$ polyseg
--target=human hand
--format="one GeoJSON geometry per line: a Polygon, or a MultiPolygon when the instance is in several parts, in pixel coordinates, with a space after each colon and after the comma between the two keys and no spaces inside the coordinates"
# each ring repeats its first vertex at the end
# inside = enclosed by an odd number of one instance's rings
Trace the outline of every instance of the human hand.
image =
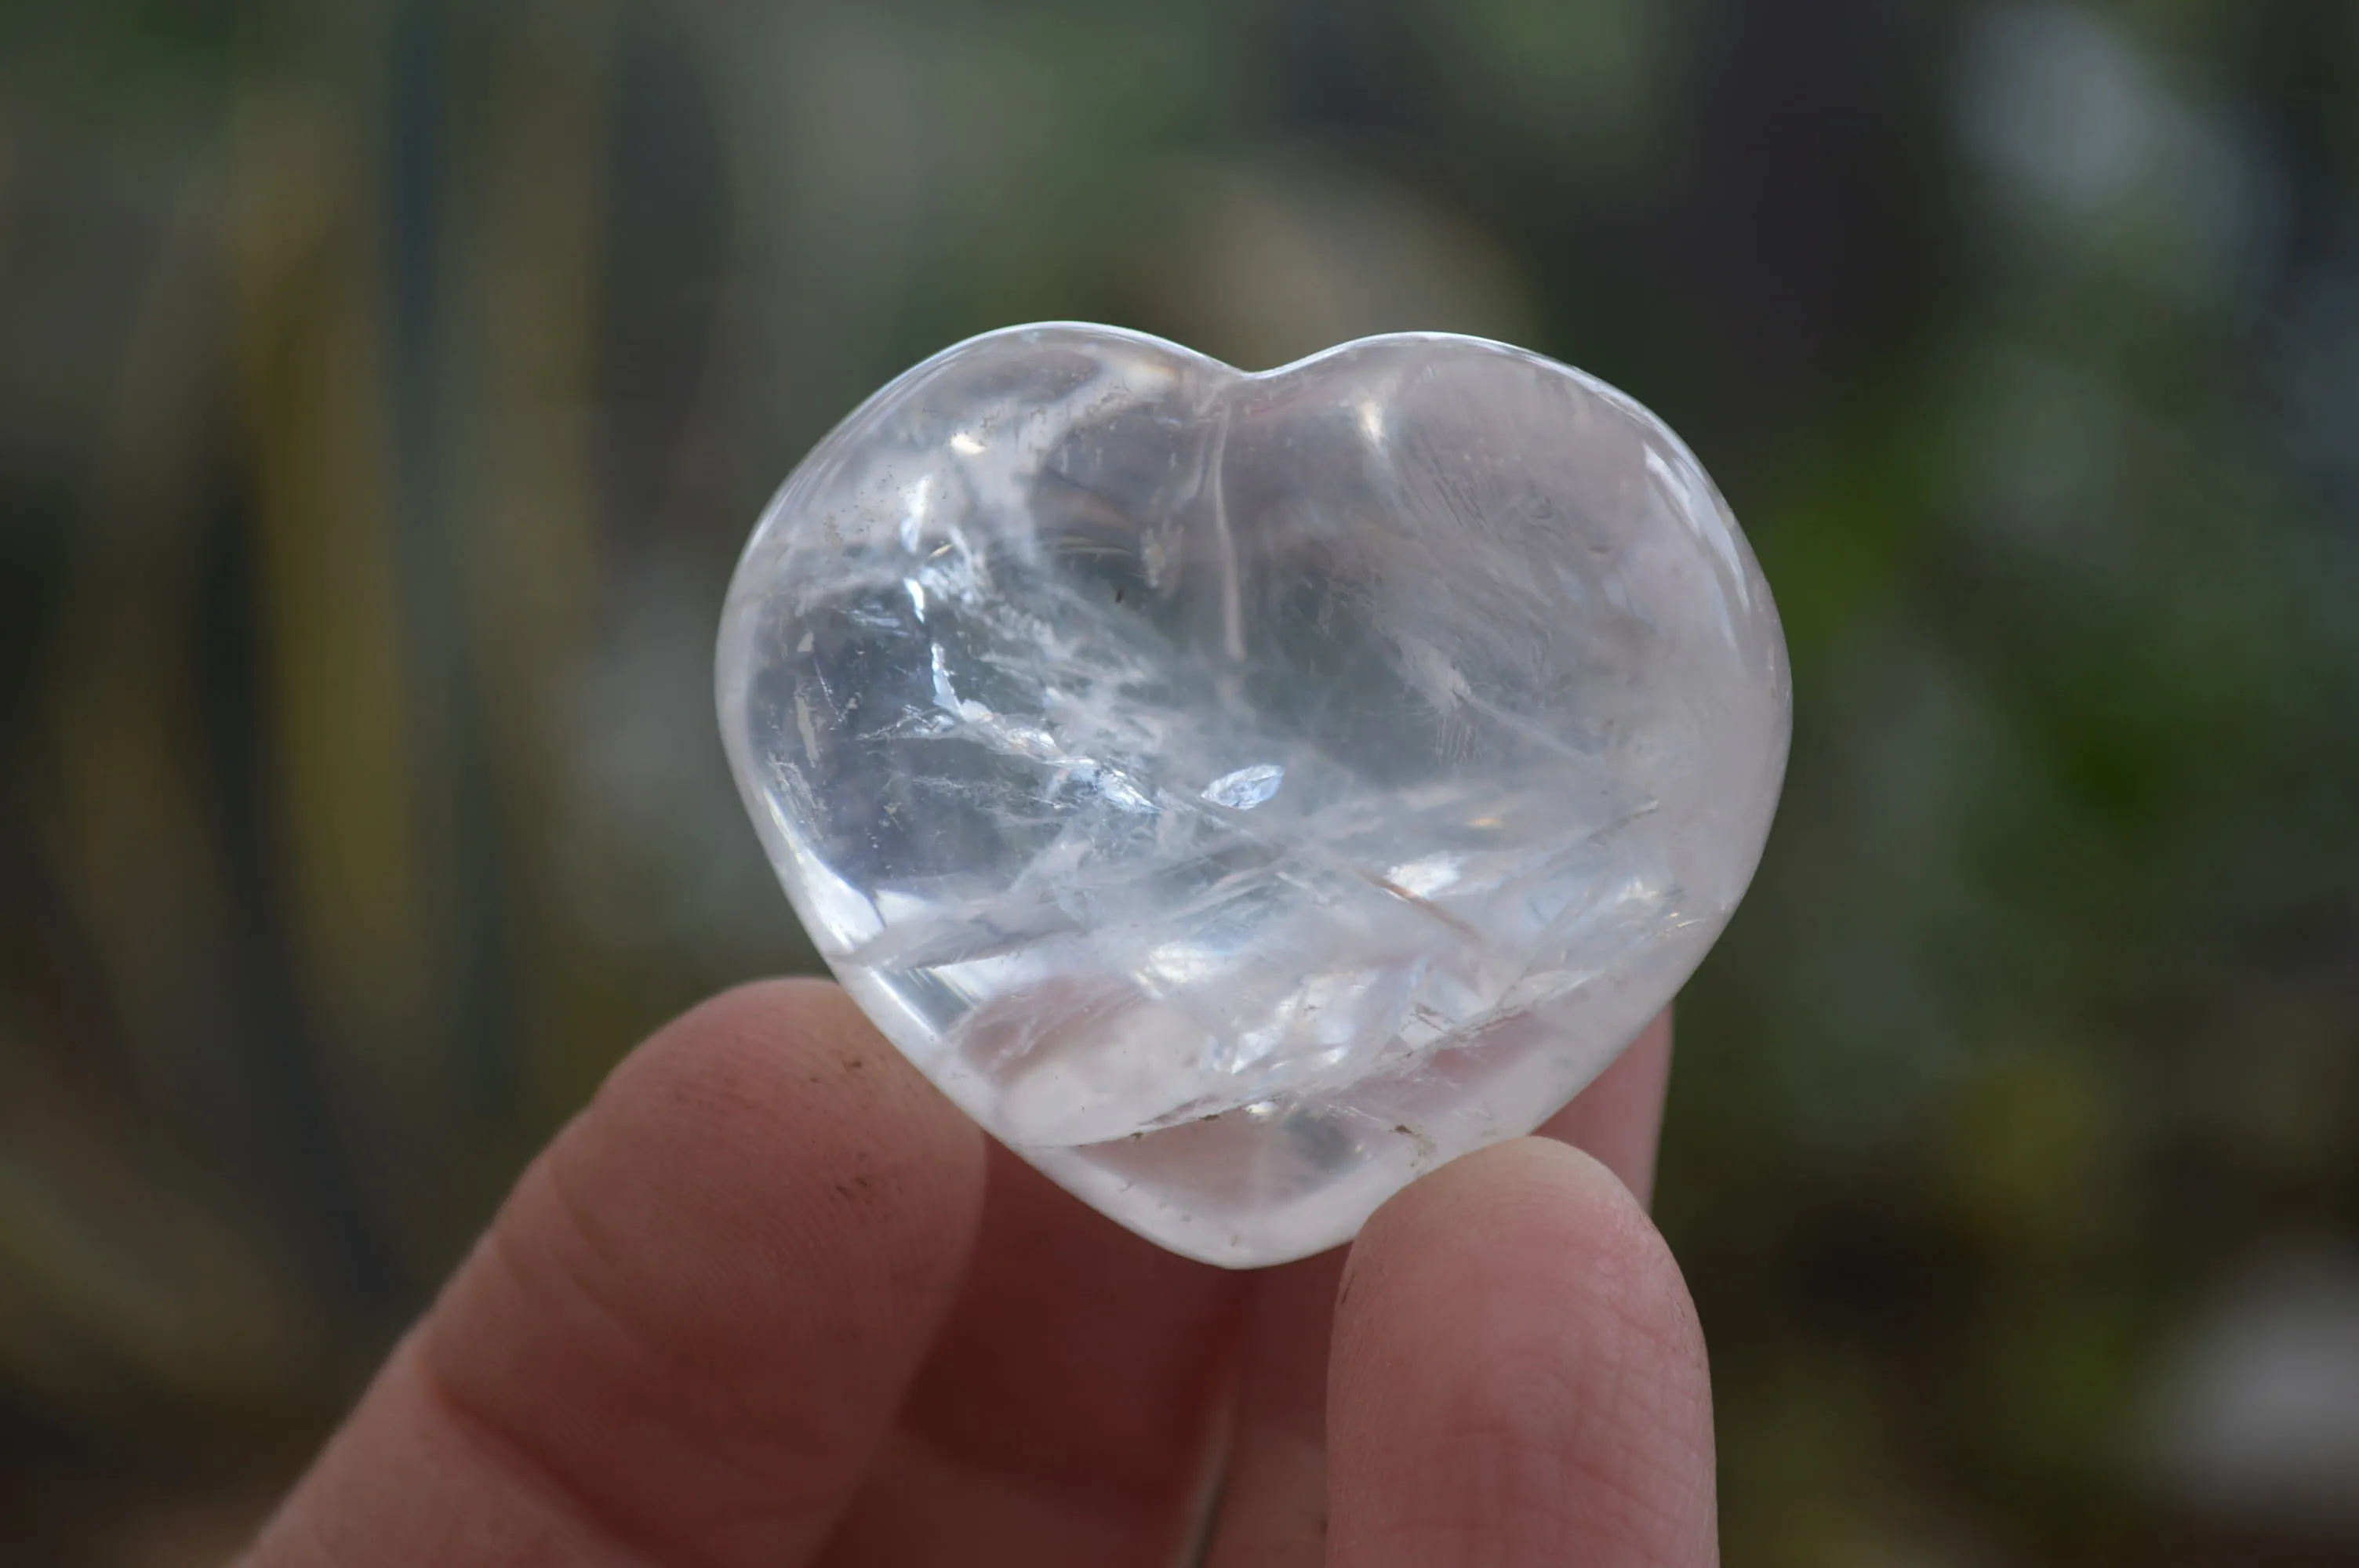
{"type": "Polygon", "coordinates": [[[524,1176],[493,1226],[262,1534],[247,1568],[860,1564],[1109,1568],[1183,1562],[1212,1502],[1209,1568],[1717,1563],[1711,1419],[1702,1339],[1679,1271],[1644,1212],[1670,1040],[1664,1019],[1545,1130],[1584,1147],[1524,1138],[1457,1160],[1392,1198],[1347,1249],[1246,1275],[1170,1256],[1088,1210],[987,1141],[890,1048],[833,986],[806,980],[746,987],[690,1011],[641,1047],[524,1176]]]}

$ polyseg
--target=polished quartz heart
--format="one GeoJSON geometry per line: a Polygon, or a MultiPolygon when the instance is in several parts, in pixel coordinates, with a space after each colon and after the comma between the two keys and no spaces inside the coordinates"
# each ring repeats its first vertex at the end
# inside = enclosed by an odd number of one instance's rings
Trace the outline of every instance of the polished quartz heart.
{"type": "Polygon", "coordinates": [[[720,719],[737,780],[788,892],[825,960],[887,1037],[986,1130],[1112,1218],[1178,1252],[1233,1267],[1277,1263],[1344,1241],[1393,1191],[1455,1154],[1532,1130],[1593,1078],[1672,995],[1721,931],[1757,863],[1782,777],[1790,719],[1788,665],[1771,595],[1727,507],[1680,440],[1633,400],[1583,373],[1503,344],[1432,333],[1369,338],[1265,374],[1246,374],[1159,340],[1099,326],[1011,328],[951,348],[879,391],[816,448],[770,503],[736,570],[719,644],[720,719]]]}

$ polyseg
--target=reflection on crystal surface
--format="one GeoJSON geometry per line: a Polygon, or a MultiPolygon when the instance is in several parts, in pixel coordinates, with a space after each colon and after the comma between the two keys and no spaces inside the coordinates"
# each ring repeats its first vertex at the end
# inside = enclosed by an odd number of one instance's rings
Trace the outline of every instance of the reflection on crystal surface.
{"type": "Polygon", "coordinates": [[[1534,1127],[1597,1073],[1676,989],[1720,931],[1756,863],[1783,770],[1789,708],[1783,645],[1768,591],[1737,528],[1692,457],[1657,418],[1594,379],[1501,344],[1432,334],[1371,339],[1255,377],[1158,341],[1104,328],[1050,325],[973,339],[906,374],[851,416],[796,471],[761,522],[733,585],[719,652],[722,725],[742,785],[788,893],[834,970],[894,1042],[979,1122],[1084,1199],[1169,1248],[1224,1264],[1274,1263],[1343,1241],[1387,1195],[1440,1160],[1534,1127]]]}

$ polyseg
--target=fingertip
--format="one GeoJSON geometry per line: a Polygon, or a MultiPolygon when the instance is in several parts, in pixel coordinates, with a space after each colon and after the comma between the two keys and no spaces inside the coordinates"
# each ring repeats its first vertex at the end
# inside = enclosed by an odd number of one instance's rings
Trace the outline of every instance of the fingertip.
{"type": "Polygon", "coordinates": [[[1334,1563],[1364,1568],[1405,1564],[1587,1563],[1690,1565],[1715,1561],[1709,1380],[1701,1325],[1669,1251],[1625,1185],[1593,1157],[1551,1140],[1521,1139],[1445,1165],[1380,1208],[1354,1244],[1339,1296],[1329,1396],[1334,1563]]]}

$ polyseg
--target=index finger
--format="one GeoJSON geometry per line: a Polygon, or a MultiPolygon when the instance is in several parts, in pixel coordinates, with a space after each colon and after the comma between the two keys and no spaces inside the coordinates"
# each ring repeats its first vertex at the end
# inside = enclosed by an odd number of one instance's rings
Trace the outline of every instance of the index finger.
{"type": "Polygon", "coordinates": [[[786,981],[741,989],[687,1014],[638,1050],[528,1172],[426,1320],[406,1340],[255,1548],[250,1568],[301,1563],[474,1565],[499,1563],[773,1564],[804,1561],[845,1506],[957,1291],[977,1222],[983,1183],[981,1139],[971,1125],[898,1057],[832,985],[786,981]]]}

